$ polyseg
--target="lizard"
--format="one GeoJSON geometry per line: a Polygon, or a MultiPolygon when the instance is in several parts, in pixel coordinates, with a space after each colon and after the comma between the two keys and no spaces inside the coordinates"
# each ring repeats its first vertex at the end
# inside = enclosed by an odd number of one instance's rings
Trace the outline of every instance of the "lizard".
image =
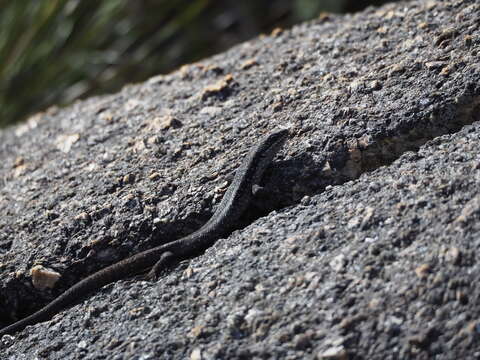
{"type": "Polygon", "coordinates": [[[288,129],[283,128],[274,131],[266,136],[255,146],[251,149],[236,171],[233,179],[212,217],[198,230],[182,238],[157,246],[134,255],[104,268],[82,279],[38,311],[12,324],[0,329],[0,337],[23,330],[26,326],[49,320],[56,314],[82,297],[95,290],[99,289],[108,284],[150,268],[147,278],[155,279],[161,271],[172,262],[193,256],[204,251],[215,243],[217,239],[228,234],[235,226],[236,222],[247,208],[257,190],[264,172],[285,142],[289,133],[288,129]]]}

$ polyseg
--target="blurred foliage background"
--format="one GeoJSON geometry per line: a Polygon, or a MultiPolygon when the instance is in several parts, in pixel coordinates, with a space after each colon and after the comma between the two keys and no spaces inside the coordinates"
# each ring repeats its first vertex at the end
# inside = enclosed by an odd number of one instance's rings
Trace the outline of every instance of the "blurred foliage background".
{"type": "Polygon", "coordinates": [[[156,74],[169,72],[183,64],[190,63],[223,50],[262,33],[267,33],[276,27],[289,27],[298,22],[317,17],[320,12],[352,12],[360,10],[369,5],[380,5],[387,0],[196,0],[105,0],[101,1],[61,0],[0,0],[0,128],[25,119],[29,114],[39,111],[53,104],[64,105],[78,98],[118,90],[123,84],[142,81],[156,74]]]}

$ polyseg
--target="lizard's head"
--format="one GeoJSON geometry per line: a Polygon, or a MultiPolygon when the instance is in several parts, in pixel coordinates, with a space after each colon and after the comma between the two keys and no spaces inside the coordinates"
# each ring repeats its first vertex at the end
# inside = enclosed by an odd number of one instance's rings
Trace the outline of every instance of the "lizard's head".
{"type": "Polygon", "coordinates": [[[251,163],[255,164],[254,169],[252,170],[256,179],[259,180],[259,179],[266,168],[270,163],[276,154],[284,144],[288,137],[289,130],[284,128],[275,131],[269,134],[261,140],[257,146],[253,148],[250,154],[251,163]]]}

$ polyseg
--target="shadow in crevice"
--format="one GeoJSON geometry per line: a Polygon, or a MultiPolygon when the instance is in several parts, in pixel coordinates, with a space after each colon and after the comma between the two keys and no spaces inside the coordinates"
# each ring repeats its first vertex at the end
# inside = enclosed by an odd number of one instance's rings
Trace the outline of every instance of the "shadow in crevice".
{"type": "Polygon", "coordinates": [[[358,178],[363,174],[391,164],[407,152],[416,152],[429,141],[444,135],[452,134],[459,131],[465,126],[470,125],[480,120],[480,95],[475,94],[479,91],[474,89],[468,94],[460,96],[450,103],[431,110],[427,118],[399,122],[395,127],[388,129],[382,129],[373,134],[366,134],[359,138],[345,138],[342,134],[331,136],[325,144],[310,146],[309,151],[287,160],[278,162],[266,173],[265,180],[269,191],[261,202],[264,206],[251,216],[253,220],[273,210],[278,210],[284,207],[298,204],[303,197],[316,195],[323,192],[328,185],[340,185],[358,178]]]}

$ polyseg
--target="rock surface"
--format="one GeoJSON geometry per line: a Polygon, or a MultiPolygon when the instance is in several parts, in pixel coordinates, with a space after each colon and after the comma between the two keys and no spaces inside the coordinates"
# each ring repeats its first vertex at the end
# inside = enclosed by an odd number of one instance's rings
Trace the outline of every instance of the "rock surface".
{"type": "Polygon", "coordinates": [[[96,359],[210,359],[214,358],[355,359],[467,359],[480,357],[480,264],[475,252],[480,246],[480,4],[475,0],[401,2],[350,16],[329,16],[241,44],[229,51],[141,84],[129,86],[116,94],[81,101],[65,109],[53,108],[32,117],[27,123],[0,132],[0,321],[5,325],[37,309],[83,277],[126,256],[192,232],[208,219],[221,198],[240,159],[263,133],[280,126],[292,126],[292,136],[265,177],[267,193],[257,201],[234,233],[220,240],[203,255],[184,261],[153,284],[133,277],[102,288],[48,321],[0,339],[1,358],[96,359]],[[49,287],[34,287],[31,271],[41,265],[46,273],[61,275],[49,287]]]}

